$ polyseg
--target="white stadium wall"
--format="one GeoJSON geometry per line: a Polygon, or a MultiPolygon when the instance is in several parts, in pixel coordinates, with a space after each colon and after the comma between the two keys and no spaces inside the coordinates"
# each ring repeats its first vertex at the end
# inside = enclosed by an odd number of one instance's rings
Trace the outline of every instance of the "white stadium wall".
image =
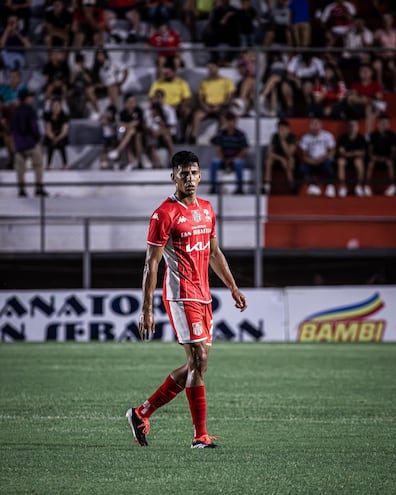
{"type": "MultiPolygon", "coordinates": [[[[245,289],[249,305],[247,311],[241,313],[235,309],[229,291],[224,289],[213,290],[214,335],[216,340],[268,342],[396,342],[396,286],[380,286],[348,287],[337,287],[269,289],[245,289]]],[[[2,342],[23,341],[133,341],[138,339],[137,325],[141,303],[141,290],[17,291],[0,291],[0,337],[2,342]]],[[[170,341],[175,340],[161,300],[161,291],[157,290],[155,297],[156,340],[170,341]]]]}

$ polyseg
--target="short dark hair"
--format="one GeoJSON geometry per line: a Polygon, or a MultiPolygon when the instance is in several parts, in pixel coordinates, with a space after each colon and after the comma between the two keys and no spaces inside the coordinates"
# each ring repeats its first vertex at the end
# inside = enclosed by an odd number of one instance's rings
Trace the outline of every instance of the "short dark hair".
{"type": "Polygon", "coordinates": [[[171,160],[171,168],[174,169],[179,167],[180,166],[185,166],[191,163],[197,163],[198,167],[199,165],[199,160],[196,154],[190,151],[184,150],[178,152],[174,154],[171,160]]]}

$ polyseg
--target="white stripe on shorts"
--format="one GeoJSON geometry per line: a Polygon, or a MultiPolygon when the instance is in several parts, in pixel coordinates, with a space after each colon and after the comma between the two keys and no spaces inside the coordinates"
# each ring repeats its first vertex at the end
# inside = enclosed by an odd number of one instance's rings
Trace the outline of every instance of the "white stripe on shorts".
{"type": "Polygon", "coordinates": [[[197,339],[191,340],[190,335],[190,331],[187,319],[185,314],[184,303],[183,301],[168,301],[170,309],[174,327],[177,335],[178,342],[181,344],[204,341],[207,338],[197,339]]]}

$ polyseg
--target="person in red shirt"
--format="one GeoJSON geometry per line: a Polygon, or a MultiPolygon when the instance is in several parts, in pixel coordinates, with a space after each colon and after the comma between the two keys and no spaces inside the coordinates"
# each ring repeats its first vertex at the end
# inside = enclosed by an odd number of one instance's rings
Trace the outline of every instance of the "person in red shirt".
{"type": "Polygon", "coordinates": [[[146,400],[138,407],[128,409],[126,415],[136,442],[143,446],[148,446],[147,438],[150,428],[149,418],[158,408],[163,406],[185,389],[188,401],[194,428],[194,437],[190,448],[214,448],[218,446],[207,433],[206,424],[206,405],[204,375],[207,368],[213,328],[211,300],[208,275],[209,265],[229,289],[238,309],[244,311],[247,307],[246,297],[238,288],[225,257],[218,244],[215,231],[216,217],[211,203],[197,196],[197,188],[201,179],[201,174],[198,157],[190,151],[180,151],[173,156],[171,162],[172,171],[171,177],[176,187],[175,193],[168,197],[153,213],[150,220],[143,280],[143,303],[139,323],[139,332],[142,339],[149,338],[155,331],[155,324],[153,312],[153,298],[157,282],[158,270],[161,259],[165,258],[166,266],[163,288],[163,301],[169,318],[179,343],[186,350],[186,363],[170,373],[162,385],[146,400]]]}
{"type": "Polygon", "coordinates": [[[177,71],[183,64],[181,56],[177,49],[181,47],[181,39],[178,33],[171,29],[168,23],[163,22],[158,25],[157,30],[149,37],[149,45],[158,49],[157,54],[157,64],[159,70],[163,68],[168,61],[174,65],[177,71]]]}
{"type": "Polygon", "coordinates": [[[350,117],[355,119],[366,118],[366,134],[369,134],[373,129],[374,120],[376,115],[386,110],[386,104],[383,99],[383,90],[381,85],[373,79],[374,73],[372,67],[364,64],[359,67],[359,81],[352,83],[350,92],[347,98],[348,113],[350,117]]]}

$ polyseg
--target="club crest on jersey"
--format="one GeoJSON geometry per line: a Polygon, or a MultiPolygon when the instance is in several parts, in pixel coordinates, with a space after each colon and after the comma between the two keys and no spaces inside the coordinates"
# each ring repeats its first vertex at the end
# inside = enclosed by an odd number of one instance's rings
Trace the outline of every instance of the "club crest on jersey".
{"type": "Polygon", "coordinates": [[[194,335],[198,336],[202,335],[203,331],[202,327],[202,323],[200,322],[194,322],[196,323],[192,323],[192,330],[194,335]]]}
{"type": "Polygon", "coordinates": [[[192,212],[192,216],[195,222],[201,222],[201,212],[199,210],[195,210],[193,211],[192,212]]]}

